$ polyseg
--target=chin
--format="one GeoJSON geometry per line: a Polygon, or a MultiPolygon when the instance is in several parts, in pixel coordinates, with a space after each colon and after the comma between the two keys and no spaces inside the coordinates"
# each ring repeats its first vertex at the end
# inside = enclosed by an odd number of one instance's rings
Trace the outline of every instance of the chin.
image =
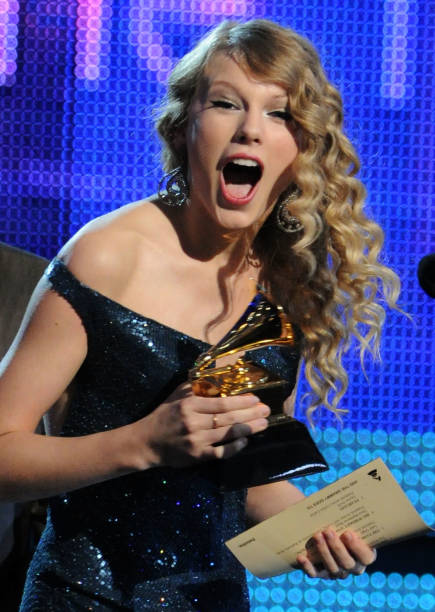
{"type": "Polygon", "coordinates": [[[262,217],[254,216],[247,214],[241,214],[241,210],[225,209],[230,214],[218,215],[217,222],[224,230],[238,232],[251,229],[256,227],[264,221],[262,217]]]}

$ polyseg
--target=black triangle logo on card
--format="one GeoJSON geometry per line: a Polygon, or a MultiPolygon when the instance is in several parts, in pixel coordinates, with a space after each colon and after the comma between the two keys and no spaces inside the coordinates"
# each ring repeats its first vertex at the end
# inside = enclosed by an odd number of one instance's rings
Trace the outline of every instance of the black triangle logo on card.
{"type": "Polygon", "coordinates": [[[374,469],[368,472],[369,477],[370,476],[374,479],[381,481],[381,476],[378,475],[377,469],[374,469]]]}

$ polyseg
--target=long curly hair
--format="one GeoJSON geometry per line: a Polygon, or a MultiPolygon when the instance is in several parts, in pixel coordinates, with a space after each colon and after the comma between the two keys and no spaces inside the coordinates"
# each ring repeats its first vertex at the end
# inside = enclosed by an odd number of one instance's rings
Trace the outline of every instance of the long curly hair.
{"type": "Polygon", "coordinates": [[[290,214],[302,221],[303,229],[292,237],[279,229],[272,213],[257,233],[252,246],[253,255],[261,262],[263,282],[303,332],[302,354],[305,362],[305,375],[311,388],[311,399],[306,415],[311,420],[313,411],[322,404],[338,415],[346,411],[337,406],[348,385],[347,373],[342,363],[342,355],[349,347],[353,336],[359,341],[362,366],[366,351],[379,358],[380,333],[385,317],[382,301],[395,308],[400,289],[400,282],[396,274],[378,260],[383,241],[383,232],[379,225],[364,213],[365,188],[356,177],[360,167],[358,156],[343,130],[343,108],[340,95],[327,79],[317,53],[309,41],[291,30],[266,20],[254,20],[244,23],[225,21],[203,38],[196,47],[179,61],[169,78],[167,96],[162,104],[156,125],[163,144],[163,163],[167,170],[187,166],[186,152],[177,135],[186,127],[190,104],[206,65],[216,53],[223,52],[236,60],[241,67],[258,78],[281,85],[286,89],[292,118],[290,125],[300,151],[292,165],[293,181],[277,203],[287,200],[290,214]]]}

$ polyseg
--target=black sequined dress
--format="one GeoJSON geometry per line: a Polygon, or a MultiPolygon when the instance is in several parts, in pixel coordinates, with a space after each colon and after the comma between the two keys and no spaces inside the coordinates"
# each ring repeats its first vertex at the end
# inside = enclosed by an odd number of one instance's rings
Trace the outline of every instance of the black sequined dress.
{"type": "MultiPolygon", "coordinates": [[[[223,543],[245,529],[245,491],[221,493],[199,470],[154,468],[54,497],[49,500],[47,524],[29,569],[20,612],[69,612],[89,610],[159,611],[242,612],[250,609],[244,570],[223,543]]],[[[88,340],[88,354],[76,377],[74,394],[61,435],[80,436],[122,426],[140,419],[154,409],[184,380],[198,355],[208,348],[207,344],[151,319],[140,315],[80,283],[60,260],[55,259],[46,271],[52,289],[65,298],[81,318],[88,340]]],[[[255,361],[263,364],[290,382],[283,395],[288,395],[295,381],[298,358],[296,350],[269,347],[255,351],[255,361]]]]}

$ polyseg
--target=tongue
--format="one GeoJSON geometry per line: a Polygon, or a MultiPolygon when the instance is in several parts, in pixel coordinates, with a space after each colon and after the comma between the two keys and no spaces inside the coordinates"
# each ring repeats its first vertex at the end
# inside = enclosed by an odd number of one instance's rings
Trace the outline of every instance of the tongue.
{"type": "Polygon", "coordinates": [[[247,196],[256,181],[252,168],[245,167],[229,163],[224,169],[224,178],[226,190],[231,197],[238,198],[243,198],[247,196]]]}
{"type": "Polygon", "coordinates": [[[249,183],[243,184],[226,183],[225,186],[226,190],[231,197],[236,198],[243,198],[247,196],[252,188],[252,184],[249,183]]]}

